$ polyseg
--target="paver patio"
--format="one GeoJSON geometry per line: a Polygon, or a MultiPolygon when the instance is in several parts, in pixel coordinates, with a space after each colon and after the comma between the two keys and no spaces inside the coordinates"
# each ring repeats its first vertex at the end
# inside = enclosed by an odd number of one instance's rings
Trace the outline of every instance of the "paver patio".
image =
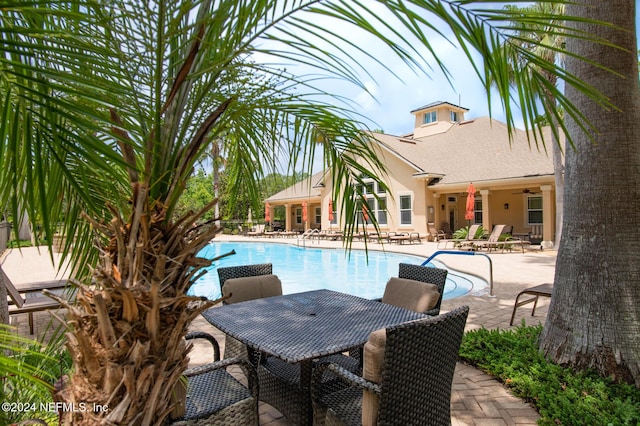
{"type": "MultiPolygon", "coordinates": [[[[516,296],[523,289],[553,280],[555,268],[556,251],[530,251],[523,253],[489,254],[493,265],[494,297],[487,295],[469,295],[442,302],[442,313],[464,304],[471,306],[466,329],[489,328],[509,329],[509,322],[516,296]]],[[[452,425],[535,425],[539,415],[532,407],[510,393],[501,383],[473,367],[459,363],[455,373],[452,396],[452,425]]],[[[8,250],[0,259],[3,268],[15,283],[51,279],[56,276],[56,268],[52,266],[46,251],[23,247],[22,251],[8,250]]],[[[489,262],[482,256],[465,256],[443,255],[437,259],[453,268],[488,278],[489,272],[489,262]]],[[[535,317],[531,317],[531,304],[519,308],[513,326],[521,324],[523,320],[530,326],[544,321],[549,303],[547,298],[542,298],[537,307],[535,317]]],[[[436,243],[423,242],[411,245],[385,244],[383,249],[426,257],[438,250],[436,243]]],[[[260,405],[260,425],[291,425],[276,409],[265,404],[260,405]]],[[[192,364],[198,364],[209,361],[211,355],[197,346],[191,354],[192,364]]],[[[36,333],[44,331],[51,317],[50,313],[42,312],[35,315],[36,333]]],[[[12,324],[17,325],[21,334],[28,335],[27,315],[12,316],[12,324]]],[[[193,323],[192,328],[210,332],[222,338],[221,334],[200,317],[193,323]]],[[[305,245],[313,247],[341,247],[341,243],[333,241],[305,241],[305,245]]],[[[250,238],[220,236],[220,240],[250,241],[250,238]]],[[[273,239],[272,242],[297,243],[292,239],[273,239]]],[[[383,247],[378,244],[370,244],[368,249],[379,249],[383,247]]],[[[364,243],[354,242],[353,248],[362,248],[364,243]]]]}

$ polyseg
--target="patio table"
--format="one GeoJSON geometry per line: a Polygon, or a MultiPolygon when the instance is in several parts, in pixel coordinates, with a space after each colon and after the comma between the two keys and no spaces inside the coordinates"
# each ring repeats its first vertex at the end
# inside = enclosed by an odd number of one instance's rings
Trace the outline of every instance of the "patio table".
{"type": "Polygon", "coordinates": [[[425,317],[425,315],[383,303],[329,290],[317,290],[306,292],[253,300],[209,309],[202,314],[211,324],[227,334],[246,344],[250,348],[279,358],[287,362],[300,364],[300,384],[304,405],[300,410],[304,413],[302,424],[310,424],[312,420],[312,411],[310,389],[313,360],[321,357],[346,351],[352,348],[363,345],[372,331],[392,325],[425,317]]]}

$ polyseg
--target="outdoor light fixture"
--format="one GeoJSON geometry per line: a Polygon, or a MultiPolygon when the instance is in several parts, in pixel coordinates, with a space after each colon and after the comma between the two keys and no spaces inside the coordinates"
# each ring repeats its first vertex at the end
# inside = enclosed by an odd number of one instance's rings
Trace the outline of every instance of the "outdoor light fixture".
{"type": "Polygon", "coordinates": [[[509,203],[505,203],[504,205],[504,209],[507,210],[509,209],[509,203]]]}
{"type": "Polygon", "coordinates": [[[445,206],[443,203],[441,206],[441,210],[445,210],[445,206]]]}

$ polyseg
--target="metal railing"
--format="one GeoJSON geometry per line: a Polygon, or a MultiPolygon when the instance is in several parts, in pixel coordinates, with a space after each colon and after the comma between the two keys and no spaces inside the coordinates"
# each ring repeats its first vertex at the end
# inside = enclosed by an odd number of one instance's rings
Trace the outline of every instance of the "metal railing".
{"type": "Polygon", "coordinates": [[[303,234],[299,236],[297,240],[297,245],[299,246],[300,245],[300,241],[302,241],[302,246],[306,248],[306,241],[311,239],[315,234],[319,234],[320,230],[315,228],[311,228],[306,230],[303,234]]]}
{"type": "Polygon", "coordinates": [[[490,290],[489,297],[495,297],[493,293],[493,267],[491,258],[487,254],[470,251],[468,252],[462,251],[439,250],[434,253],[427,259],[422,263],[422,267],[426,265],[432,260],[439,255],[443,254],[462,255],[470,256],[479,255],[485,257],[489,262],[489,280],[490,290]]]}

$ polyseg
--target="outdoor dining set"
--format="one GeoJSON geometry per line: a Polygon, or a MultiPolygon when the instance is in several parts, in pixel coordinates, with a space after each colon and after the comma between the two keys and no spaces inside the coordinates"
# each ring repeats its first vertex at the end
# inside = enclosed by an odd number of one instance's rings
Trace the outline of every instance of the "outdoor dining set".
{"type": "Polygon", "coordinates": [[[243,425],[258,424],[258,401],[263,401],[278,409],[293,425],[451,424],[450,405],[452,379],[468,312],[467,305],[441,315],[440,308],[447,270],[401,263],[397,277],[390,278],[381,300],[370,300],[330,290],[319,290],[283,295],[281,283],[269,264],[217,268],[225,304],[204,311],[203,318],[225,334],[224,358],[220,361],[220,345],[206,333],[193,333],[187,338],[208,338],[214,349],[214,362],[186,371],[188,382],[185,409],[174,420],[175,424],[224,424],[243,425]],[[238,365],[241,369],[227,370],[231,365],[238,365]]]}

